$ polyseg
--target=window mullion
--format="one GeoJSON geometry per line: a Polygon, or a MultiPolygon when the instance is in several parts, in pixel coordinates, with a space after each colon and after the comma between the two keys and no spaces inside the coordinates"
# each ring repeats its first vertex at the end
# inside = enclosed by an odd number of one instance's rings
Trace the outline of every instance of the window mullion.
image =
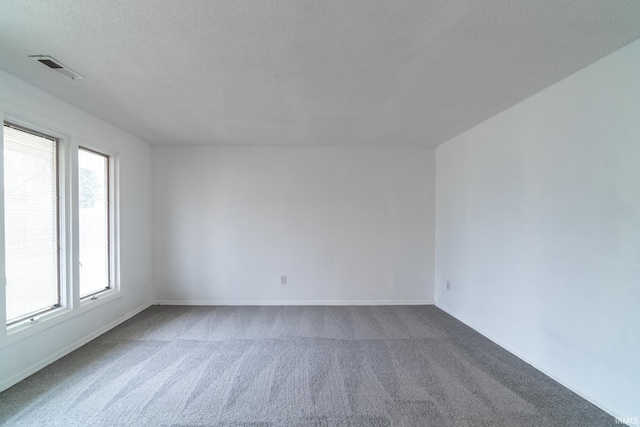
{"type": "Polygon", "coordinates": [[[70,231],[69,236],[68,254],[69,270],[68,284],[67,288],[70,292],[70,303],[72,308],[80,307],[80,266],[79,243],[79,188],[77,176],[78,176],[78,150],[79,146],[75,141],[71,140],[68,145],[68,152],[66,156],[68,160],[68,167],[66,173],[68,183],[67,187],[70,195],[68,198],[68,221],[70,231]]]}
{"type": "MultiPolygon", "coordinates": [[[[7,334],[7,327],[6,306],[7,302],[6,297],[6,287],[5,254],[4,207],[4,132],[0,132],[0,260],[2,260],[0,263],[0,320],[2,324],[0,327],[0,342],[7,334]]],[[[0,123],[4,123],[4,111],[0,110],[0,123]]]]}

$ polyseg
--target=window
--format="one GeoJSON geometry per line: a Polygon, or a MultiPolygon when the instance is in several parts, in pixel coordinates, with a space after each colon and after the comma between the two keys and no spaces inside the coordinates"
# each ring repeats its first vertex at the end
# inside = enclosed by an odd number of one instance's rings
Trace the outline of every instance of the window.
{"type": "Polygon", "coordinates": [[[79,215],[79,249],[80,271],[80,297],[87,297],[110,288],[110,268],[109,227],[110,223],[109,212],[109,156],[87,149],[81,148],[78,151],[79,215]]]}
{"type": "Polygon", "coordinates": [[[59,267],[58,177],[57,158],[58,139],[32,131],[6,122],[3,127],[4,145],[4,188],[6,303],[8,323],[14,323],[40,313],[60,306],[59,267]]]}
{"type": "Polygon", "coordinates": [[[120,297],[118,278],[117,152],[113,147],[98,143],[80,146],[78,139],[13,117],[7,117],[0,110],[0,120],[3,124],[0,143],[0,225],[4,230],[4,239],[0,234],[0,254],[4,254],[4,264],[0,263],[0,278],[4,272],[7,286],[0,286],[0,317],[6,312],[6,327],[0,331],[0,341],[21,339],[120,297]]]}

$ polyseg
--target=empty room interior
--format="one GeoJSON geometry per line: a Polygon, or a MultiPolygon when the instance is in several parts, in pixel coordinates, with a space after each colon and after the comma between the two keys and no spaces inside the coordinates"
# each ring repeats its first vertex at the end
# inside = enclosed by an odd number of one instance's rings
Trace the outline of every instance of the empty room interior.
{"type": "Polygon", "coordinates": [[[640,4],[637,0],[347,1],[0,0],[0,278],[0,426],[591,426],[640,425],[640,4]]]}

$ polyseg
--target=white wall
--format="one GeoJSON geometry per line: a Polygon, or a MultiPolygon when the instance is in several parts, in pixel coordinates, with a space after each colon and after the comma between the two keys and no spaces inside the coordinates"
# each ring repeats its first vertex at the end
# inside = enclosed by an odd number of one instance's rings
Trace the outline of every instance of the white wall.
{"type": "Polygon", "coordinates": [[[437,148],[436,305],[448,312],[610,412],[618,416],[640,416],[640,42],[635,42],[444,144],[437,148]],[[446,280],[451,280],[451,290],[446,291],[446,280]]]}
{"type": "Polygon", "coordinates": [[[412,148],[268,147],[154,146],[152,150],[153,202],[153,275],[155,299],[164,302],[193,303],[291,304],[352,303],[433,303],[434,219],[434,149],[412,148]],[[288,285],[280,286],[280,275],[288,275],[288,285]]]}
{"type": "MultiPolygon", "coordinates": [[[[10,75],[0,71],[0,109],[38,124],[55,128],[61,132],[86,143],[104,143],[117,147],[119,153],[120,205],[120,271],[121,297],[21,340],[0,337],[0,390],[9,386],[59,357],[85,340],[104,330],[105,325],[113,325],[150,303],[151,297],[150,156],[150,146],[136,138],[10,75]]],[[[0,262],[4,262],[4,257],[0,257],[0,262]]]]}

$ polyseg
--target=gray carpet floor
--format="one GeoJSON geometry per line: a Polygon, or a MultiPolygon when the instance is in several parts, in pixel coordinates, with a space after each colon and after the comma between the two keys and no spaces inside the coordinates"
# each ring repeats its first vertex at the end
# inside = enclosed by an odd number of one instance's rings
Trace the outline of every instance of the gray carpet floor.
{"type": "Polygon", "coordinates": [[[0,426],[533,426],[615,426],[615,419],[433,306],[247,307],[198,307],[154,306],[0,394],[0,426]]]}

